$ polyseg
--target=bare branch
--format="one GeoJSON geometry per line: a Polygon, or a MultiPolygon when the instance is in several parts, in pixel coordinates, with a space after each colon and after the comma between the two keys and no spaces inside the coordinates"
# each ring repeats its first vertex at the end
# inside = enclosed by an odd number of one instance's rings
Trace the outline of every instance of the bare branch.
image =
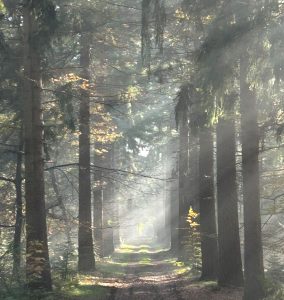
{"type": "Polygon", "coordinates": [[[15,180],[13,179],[8,178],[0,176],[0,181],[10,182],[15,184],[15,180]]]}

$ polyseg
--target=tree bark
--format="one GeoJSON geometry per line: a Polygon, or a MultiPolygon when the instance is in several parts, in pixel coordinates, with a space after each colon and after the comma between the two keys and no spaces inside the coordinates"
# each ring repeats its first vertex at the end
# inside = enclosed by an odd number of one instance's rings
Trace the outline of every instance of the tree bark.
{"type": "MultiPolygon", "coordinates": [[[[114,247],[116,248],[120,246],[120,223],[119,214],[120,216],[119,209],[120,209],[119,202],[116,196],[113,198],[114,216],[114,228],[113,233],[114,243],[114,247]]],[[[118,147],[115,146],[120,144],[116,143],[111,146],[113,147],[112,154],[112,164],[114,169],[117,168],[117,161],[119,160],[119,156],[120,152],[118,147]]],[[[115,190],[115,183],[113,183],[113,187],[115,190]]]]}
{"type": "Polygon", "coordinates": [[[220,286],[242,286],[243,284],[242,261],[241,256],[239,230],[238,211],[238,201],[236,181],[236,164],[235,155],[236,151],[235,140],[235,126],[234,119],[229,117],[219,118],[217,126],[217,195],[218,217],[218,232],[219,254],[219,261],[218,282],[220,286]]]}
{"type": "MultiPolygon", "coordinates": [[[[170,168],[170,176],[172,180],[170,181],[169,200],[169,211],[170,233],[171,254],[175,256],[178,255],[178,238],[179,206],[178,176],[177,171],[178,167],[177,158],[175,154],[174,156],[174,163],[170,168]]],[[[177,147],[178,141],[175,137],[170,140],[169,148],[171,153],[177,152],[177,147]]]]}
{"type": "Polygon", "coordinates": [[[62,273],[62,279],[66,279],[67,278],[68,270],[69,258],[71,254],[73,245],[71,237],[72,227],[68,220],[68,213],[64,202],[64,198],[61,193],[57,181],[55,172],[54,168],[50,170],[51,180],[52,186],[56,196],[58,203],[59,206],[62,212],[62,218],[65,226],[64,229],[65,234],[66,238],[67,246],[65,254],[65,267],[63,272],[62,273]]]}
{"type": "Polygon", "coordinates": [[[178,239],[178,243],[179,259],[183,261],[186,259],[185,254],[185,245],[187,241],[188,234],[189,228],[187,221],[189,207],[188,190],[189,181],[188,178],[189,141],[189,130],[188,119],[184,111],[182,118],[179,123],[180,134],[179,137],[179,216],[178,239]]]}
{"type": "Polygon", "coordinates": [[[17,155],[16,178],[15,176],[16,199],[16,217],[14,237],[13,248],[13,277],[19,278],[19,273],[21,265],[21,244],[23,224],[23,212],[22,189],[22,174],[23,152],[23,127],[20,131],[19,146],[17,155]]]}
{"type": "Polygon", "coordinates": [[[90,66],[90,37],[88,33],[83,32],[81,35],[80,45],[81,43],[80,58],[81,66],[83,70],[81,76],[83,81],[81,88],[80,104],[79,121],[80,125],[79,148],[79,220],[78,243],[78,270],[81,272],[93,271],[95,268],[95,263],[92,232],[91,207],[91,192],[90,159],[90,106],[89,91],[88,91],[90,80],[89,68],[90,66]]]}
{"type": "Polygon", "coordinates": [[[240,98],[241,120],[242,163],[243,187],[244,217],[244,237],[245,241],[244,248],[244,275],[245,279],[244,286],[244,300],[255,300],[262,299],[264,295],[264,289],[263,285],[264,281],[263,252],[262,248],[261,229],[260,203],[259,184],[259,137],[257,104],[255,91],[250,86],[247,80],[249,62],[247,58],[249,53],[245,53],[241,59],[240,66],[240,98]]]}
{"type": "Polygon", "coordinates": [[[48,250],[46,217],[44,193],[44,165],[42,149],[43,149],[43,131],[41,101],[41,59],[39,51],[34,40],[34,35],[37,30],[36,21],[36,16],[29,0],[24,2],[23,9],[24,50],[24,78],[23,82],[24,96],[24,132],[25,154],[25,188],[26,210],[26,271],[28,286],[32,289],[42,288],[48,290],[52,289],[48,250]]]}
{"type": "Polygon", "coordinates": [[[178,194],[177,179],[171,184],[170,199],[170,210],[171,230],[171,251],[173,255],[177,255],[178,257],[179,244],[178,229],[179,225],[178,220],[179,215],[178,208],[178,194]]]}
{"type": "Polygon", "coordinates": [[[188,196],[189,198],[189,206],[191,206],[192,207],[194,211],[198,212],[199,210],[199,166],[198,162],[199,154],[198,142],[198,138],[191,134],[189,137],[189,151],[188,172],[188,184],[187,182],[189,194],[188,196]]]}
{"type": "MultiPolygon", "coordinates": [[[[94,179],[95,181],[94,195],[93,202],[94,200],[93,206],[93,210],[94,230],[95,252],[98,257],[102,258],[103,256],[103,199],[102,178],[102,171],[100,170],[96,170],[95,177],[94,179]]],[[[97,158],[95,161],[98,162],[97,158]]]]}
{"type": "Polygon", "coordinates": [[[217,276],[217,267],[218,251],[217,246],[216,223],[214,196],[214,184],[213,161],[213,136],[210,128],[203,127],[200,131],[199,142],[200,146],[199,165],[200,187],[200,198],[199,202],[200,208],[200,227],[201,241],[202,263],[202,269],[201,280],[215,280],[217,276]]]}
{"type": "MultiPolygon", "coordinates": [[[[106,175],[104,179],[105,182],[103,194],[103,217],[104,239],[104,256],[110,256],[114,251],[114,234],[113,230],[114,212],[114,200],[113,185],[112,181],[108,178],[106,178],[108,173],[104,172],[106,175]]],[[[105,154],[104,161],[105,161],[104,165],[108,168],[113,168],[112,159],[112,152],[113,150],[111,145],[110,145],[108,150],[109,152],[105,154]]]]}

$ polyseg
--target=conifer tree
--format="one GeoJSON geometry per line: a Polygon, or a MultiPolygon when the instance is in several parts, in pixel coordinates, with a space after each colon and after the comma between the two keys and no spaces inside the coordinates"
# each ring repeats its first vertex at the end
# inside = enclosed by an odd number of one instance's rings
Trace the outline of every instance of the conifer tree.
{"type": "Polygon", "coordinates": [[[35,289],[41,288],[49,290],[52,288],[51,281],[47,236],[44,183],[43,138],[43,131],[41,101],[41,75],[42,52],[45,47],[47,47],[54,28],[54,27],[47,24],[55,25],[55,7],[49,0],[33,1],[26,0],[23,6],[24,64],[23,85],[24,109],[24,134],[25,156],[25,188],[26,210],[26,269],[28,284],[30,288],[35,289]]]}

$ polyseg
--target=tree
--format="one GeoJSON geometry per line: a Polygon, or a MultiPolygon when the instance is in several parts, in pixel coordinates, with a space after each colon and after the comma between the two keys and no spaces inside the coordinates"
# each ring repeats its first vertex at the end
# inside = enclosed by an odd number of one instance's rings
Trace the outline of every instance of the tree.
{"type": "MultiPolygon", "coordinates": [[[[240,91],[241,131],[242,155],[243,195],[244,207],[245,255],[245,260],[244,264],[245,270],[245,299],[261,299],[264,293],[263,286],[264,279],[261,234],[260,202],[258,157],[259,153],[259,136],[257,102],[257,94],[251,79],[251,68],[254,61],[258,59],[252,53],[250,45],[254,44],[258,46],[262,45],[263,39],[260,43],[259,35],[255,35],[255,30],[259,27],[263,28],[266,18],[265,10],[254,1],[247,1],[247,3],[238,3],[225,6],[214,22],[211,31],[202,46],[200,51],[200,56],[206,63],[205,72],[207,73],[206,80],[211,90],[224,93],[229,87],[236,76],[237,65],[240,67],[240,81],[239,85],[240,91]],[[228,50],[232,50],[235,46],[234,55],[228,56],[228,50]],[[241,43],[236,39],[241,37],[241,43]],[[228,23],[224,27],[224,20],[228,23]],[[236,19],[236,23],[231,21],[236,19]]],[[[220,172],[224,173],[221,166],[220,172]]],[[[236,212],[234,218],[236,224],[236,212]]],[[[236,239],[234,244],[237,246],[236,239]]]]}
{"type": "Polygon", "coordinates": [[[242,264],[239,232],[238,209],[238,202],[236,176],[236,160],[235,156],[236,152],[235,139],[235,123],[234,118],[235,114],[234,110],[235,94],[225,95],[224,103],[225,109],[224,115],[219,117],[216,133],[217,133],[217,196],[218,218],[218,234],[219,256],[218,282],[220,286],[241,286],[243,283],[242,264]]]}
{"type": "MultiPolygon", "coordinates": [[[[178,101],[176,108],[176,119],[180,121],[180,116],[183,116],[184,112],[187,111],[189,120],[188,127],[194,135],[198,136],[199,147],[198,168],[199,169],[197,173],[199,177],[198,190],[198,205],[194,202],[191,204],[199,207],[200,217],[201,252],[202,254],[202,271],[201,278],[204,280],[215,280],[217,275],[218,255],[216,224],[215,202],[214,187],[214,144],[212,129],[210,122],[210,118],[213,110],[212,107],[212,99],[210,94],[203,93],[201,89],[197,89],[192,83],[187,83],[181,86],[177,99],[178,101]]],[[[189,206],[187,212],[188,215],[189,206]]]]}
{"type": "MultiPolygon", "coordinates": [[[[104,220],[103,215],[104,207],[104,203],[103,180],[103,170],[98,168],[95,172],[94,177],[93,200],[93,211],[94,227],[94,231],[95,251],[96,255],[101,258],[104,257],[104,220]]],[[[100,143],[96,142],[95,145],[95,155],[94,160],[97,165],[101,166],[102,160],[102,155],[96,153],[102,146],[100,143]]]]}
{"type": "Polygon", "coordinates": [[[213,153],[213,137],[211,128],[205,126],[201,128],[199,134],[199,144],[200,148],[199,161],[199,172],[200,184],[199,182],[200,192],[199,204],[200,210],[200,227],[201,241],[202,263],[202,270],[201,279],[206,280],[215,280],[217,277],[218,257],[217,238],[216,225],[214,187],[213,153]]]}
{"type": "Polygon", "coordinates": [[[186,106],[185,109],[179,112],[179,160],[178,164],[179,176],[179,213],[178,238],[179,242],[178,246],[179,252],[179,259],[184,260],[185,251],[184,248],[186,242],[188,230],[189,230],[187,220],[189,208],[189,195],[188,191],[189,181],[188,171],[189,149],[189,131],[188,116],[186,106]]]}
{"type": "Polygon", "coordinates": [[[33,289],[42,288],[49,290],[52,289],[47,239],[46,213],[45,208],[44,180],[43,141],[42,113],[41,106],[41,51],[48,43],[53,29],[47,25],[47,21],[54,22],[55,16],[55,7],[48,1],[24,1],[23,10],[24,50],[24,71],[23,86],[24,108],[24,133],[25,155],[25,188],[26,210],[26,267],[27,279],[29,287],[33,289]]]}
{"type": "Polygon", "coordinates": [[[104,177],[103,198],[103,217],[104,239],[104,256],[109,256],[113,254],[114,250],[114,226],[117,226],[117,224],[114,224],[115,215],[115,211],[114,188],[113,182],[111,180],[108,175],[107,169],[113,169],[113,145],[106,145],[106,149],[107,153],[105,153],[103,161],[103,165],[106,169],[106,172],[103,173],[104,177]]]}
{"type": "Polygon", "coordinates": [[[79,137],[79,221],[78,244],[78,271],[92,271],[95,267],[92,232],[91,209],[91,182],[90,159],[90,101],[89,97],[90,77],[89,71],[90,63],[90,35],[87,31],[87,26],[83,26],[80,41],[81,48],[80,53],[80,61],[82,68],[82,72],[81,76],[82,78],[80,102],[79,123],[80,136],[79,137]]]}
{"type": "Polygon", "coordinates": [[[242,161],[243,189],[244,215],[244,231],[245,237],[244,252],[244,265],[245,269],[244,273],[245,279],[244,300],[254,299],[255,300],[262,299],[264,295],[264,276],[263,257],[261,231],[260,202],[259,177],[259,136],[257,103],[255,91],[250,85],[247,78],[249,62],[247,53],[244,53],[241,59],[240,68],[240,98],[241,120],[242,161]]]}
{"type": "Polygon", "coordinates": [[[23,178],[22,174],[23,154],[23,128],[21,128],[20,133],[19,141],[19,145],[17,153],[17,157],[16,174],[15,178],[16,198],[16,217],[14,237],[13,248],[13,276],[17,277],[19,275],[21,263],[21,243],[22,239],[23,221],[23,207],[22,186],[23,178]]]}

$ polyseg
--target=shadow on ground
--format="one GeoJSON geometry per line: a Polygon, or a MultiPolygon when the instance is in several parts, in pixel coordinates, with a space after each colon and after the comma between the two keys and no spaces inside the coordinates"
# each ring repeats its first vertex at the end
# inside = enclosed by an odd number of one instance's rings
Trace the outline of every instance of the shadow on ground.
{"type": "Polygon", "coordinates": [[[167,249],[159,249],[150,247],[146,245],[138,247],[125,246],[117,250],[111,258],[101,261],[97,263],[97,271],[92,274],[81,276],[77,285],[71,289],[72,293],[62,295],[62,299],[74,300],[76,299],[89,300],[163,300],[237,300],[242,299],[242,289],[219,289],[215,282],[201,282],[194,278],[190,267],[176,261],[167,249]]]}

